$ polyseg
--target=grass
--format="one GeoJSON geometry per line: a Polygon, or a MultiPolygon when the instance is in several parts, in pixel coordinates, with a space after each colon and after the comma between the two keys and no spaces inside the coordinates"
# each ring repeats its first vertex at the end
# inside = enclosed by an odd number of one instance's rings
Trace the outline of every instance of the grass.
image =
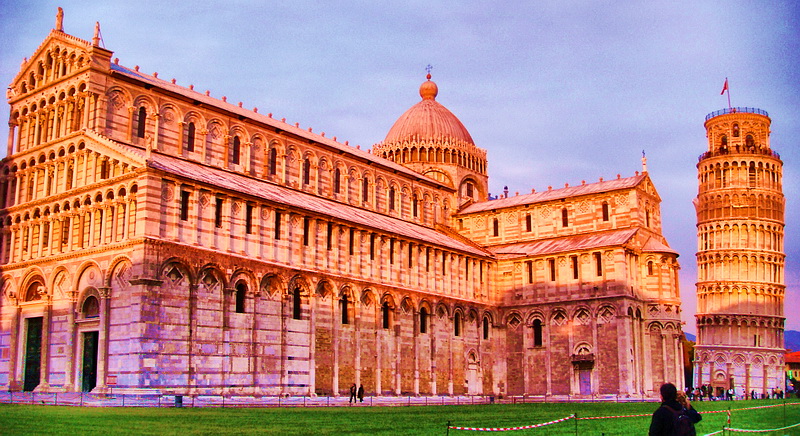
{"type": "MultiPolygon", "coordinates": [[[[576,413],[580,417],[639,414],[649,414],[644,417],[591,420],[571,420],[543,428],[510,432],[512,434],[547,435],[575,435],[577,421],[577,433],[583,435],[645,435],[656,403],[550,403],[546,404],[506,404],[463,406],[392,407],[256,408],[88,408],[57,406],[0,405],[0,434],[65,434],[71,436],[85,434],[163,435],[168,434],[269,434],[292,435],[318,434],[355,435],[445,435],[448,421],[457,426],[504,427],[527,425],[550,421],[576,413]]],[[[747,407],[782,404],[780,400],[696,403],[697,410],[706,411],[732,409],[732,427],[753,429],[775,428],[800,422],[800,403],[789,399],[783,406],[753,410],[734,410],[747,407]]],[[[697,426],[697,434],[701,435],[721,429],[726,418],[726,413],[703,414],[703,419],[697,426]]],[[[800,428],[796,427],[778,434],[800,435],[800,428]]],[[[476,432],[450,430],[451,435],[480,434],[476,432]]]]}

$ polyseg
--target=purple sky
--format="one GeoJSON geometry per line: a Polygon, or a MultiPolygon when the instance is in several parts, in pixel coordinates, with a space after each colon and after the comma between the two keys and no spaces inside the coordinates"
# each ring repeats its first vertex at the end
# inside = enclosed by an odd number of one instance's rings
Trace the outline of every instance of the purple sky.
{"type": "MultiPolygon", "coordinates": [[[[23,58],[31,55],[54,25],[57,6],[65,8],[65,32],[90,40],[95,20],[100,22],[105,46],[125,65],[189,86],[265,112],[365,148],[382,140],[397,117],[419,100],[418,89],[429,63],[439,88],[438,100],[460,118],[478,145],[488,150],[490,190],[495,195],[507,185],[512,194],[613,177],[641,171],[641,150],[646,150],[650,174],[661,196],[665,235],[680,255],[685,330],[695,333],[696,227],[692,200],[697,194],[696,159],[706,148],[704,116],[728,105],[720,93],[725,77],[729,77],[732,105],[764,108],[773,119],[771,145],[784,158],[784,193],[786,197],[786,329],[800,330],[800,211],[796,203],[800,187],[798,139],[800,135],[800,7],[793,1],[662,2],[538,1],[509,8],[498,2],[422,1],[384,2],[227,1],[223,2],[107,1],[88,6],[78,0],[27,2],[0,0],[0,78],[10,84],[23,58]]],[[[8,106],[2,105],[0,118],[8,119],[8,106]]]]}

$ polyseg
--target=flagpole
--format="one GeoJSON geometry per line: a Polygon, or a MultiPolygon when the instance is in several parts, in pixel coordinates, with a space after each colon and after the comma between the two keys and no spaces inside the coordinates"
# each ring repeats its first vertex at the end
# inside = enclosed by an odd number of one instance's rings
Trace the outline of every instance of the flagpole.
{"type": "MultiPolygon", "coordinates": [[[[728,84],[727,90],[727,94],[729,109],[732,109],[730,98],[730,91],[729,86],[728,84]]],[[[727,77],[726,79],[726,85],[727,83],[727,77]]]]}

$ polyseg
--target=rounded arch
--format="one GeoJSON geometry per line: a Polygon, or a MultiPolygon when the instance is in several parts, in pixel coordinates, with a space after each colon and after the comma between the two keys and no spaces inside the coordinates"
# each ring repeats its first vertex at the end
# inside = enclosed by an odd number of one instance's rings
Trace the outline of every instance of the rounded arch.
{"type": "Polygon", "coordinates": [[[266,273],[262,278],[260,282],[259,288],[262,294],[269,297],[273,297],[279,294],[284,287],[285,282],[282,277],[278,274],[274,273],[266,273]]]}

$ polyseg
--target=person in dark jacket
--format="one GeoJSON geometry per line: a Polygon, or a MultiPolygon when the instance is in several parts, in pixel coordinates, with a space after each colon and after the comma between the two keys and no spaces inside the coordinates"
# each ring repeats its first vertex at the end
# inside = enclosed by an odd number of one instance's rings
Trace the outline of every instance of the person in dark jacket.
{"type": "Polygon", "coordinates": [[[364,390],[363,383],[361,386],[360,384],[357,390],[357,398],[360,400],[358,401],[363,403],[364,394],[364,390]]]}
{"type": "Polygon", "coordinates": [[[694,424],[700,421],[702,418],[697,411],[692,408],[691,405],[684,395],[682,397],[684,403],[678,402],[678,392],[675,386],[671,383],[666,383],[661,386],[660,391],[662,401],[661,405],[653,414],[649,431],[649,436],[670,436],[674,434],[675,428],[677,421],[677,416],[681,414],[686,415],[691,424],[691,428],[688,434],[694,434],[694,424]]]}

